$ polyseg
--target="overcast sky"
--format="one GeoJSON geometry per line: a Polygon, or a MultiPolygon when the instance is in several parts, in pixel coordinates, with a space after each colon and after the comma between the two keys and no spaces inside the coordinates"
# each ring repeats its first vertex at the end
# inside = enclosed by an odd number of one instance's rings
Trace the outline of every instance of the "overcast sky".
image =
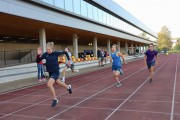
{"type": "Polygon", "coordinates": [[[155,32],[159,32],[160,31],[162,26],[167,25],[170,30],[172,34],[172,37],[180,37],[180,0],[113,0],[116,2],[122,7],[137,18],[142,22],[145,24],[155,32]]]}

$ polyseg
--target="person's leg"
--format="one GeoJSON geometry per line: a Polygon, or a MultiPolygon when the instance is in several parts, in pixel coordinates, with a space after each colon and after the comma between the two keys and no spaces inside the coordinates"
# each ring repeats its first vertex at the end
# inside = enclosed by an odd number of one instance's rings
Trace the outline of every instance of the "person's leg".
{"type": "Polygon", "coordinates": [[[58,99],[57,98],[55,92],[55,90],[53,86],[55,82],[56,81],[52,78],[50,78],[47,83],[48,88],[49,88],[54,100],[58,99]]]}
{"type": "Polygon", "coordinates": [[[117,81],[116,87],[119,87],[123,85],[121,84],[119,78],[120,72],[118,71],[113,71],[115,80],[117,81]]]}
{"type": "Polygon", "coordinates": [[[41,65],[41,79],[44,80],[45,80],[44,71],[42,63],[41,65]]]}
{"type": "Polygon", "coordinates": [[[41,78],[40,76],[41,68],[40,69],[40,64],[37,64],[38,72],[38,78],[39,82],[41,78]]]}
{"type": "Polygon", "coordinates": [[[67,66],[65,66],[62,73],[63,75],[62,82],[66,82],[65,81],[66,70],[68,69],[67,66]]]}
{"type": "Polygon", "coordinates": [[[69,92],[69,94],[73,94],[72,93],[71,85],[66,85],[63,81],[62,83],[60,79],[59,79],[55,81],[57,82],[56,83],[60,86],[65,87],[69,92]]]}
{"type": "Polygon", "coordinates": [[[74,68],[74,63],[73,65],[72,63],[70,68],[73,73],[79,73],[79,70],[74,68]]]}

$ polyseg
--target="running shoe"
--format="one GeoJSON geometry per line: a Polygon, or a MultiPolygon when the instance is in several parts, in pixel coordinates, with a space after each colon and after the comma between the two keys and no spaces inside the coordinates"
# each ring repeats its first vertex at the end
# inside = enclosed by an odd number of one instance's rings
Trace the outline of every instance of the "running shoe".
{"type": "Polygon", "coordinates": [[[79,73],[79,70],[77,68],[77,73],[79,73]]]}
{"type": "Polygon", "coordinates": [[[149,83],[152,83],[152,78],[150,78],[149,83]]]}
{"type": "Polygon", "coordinates": [[[116,86],[117,88],[122,86],[122,84],[121,83],[117,83],[116,86]]]}
{"type": "Polygon", "coordinates": [[[57,105],[58,101],[59,100],[53,100],[52,103],[51,107],[55,107],[57,105]]]}
{"type": "Polygon", "coordinates": [[[38,79],[38,82],[42,82],[42,80],[40,79],[38,79]]]}
{"type": "Polygon", "coordinates": [[[123,73],[122,69],[120,69],[120,70],[120,74],[122,77],[123,73]]]}
{"type": "Polygon", "coordinates": [[[69,92],[69,94],[72,94],[72,89],[71,85],[68,85],[68,89],[67,89],[69,92]]]}

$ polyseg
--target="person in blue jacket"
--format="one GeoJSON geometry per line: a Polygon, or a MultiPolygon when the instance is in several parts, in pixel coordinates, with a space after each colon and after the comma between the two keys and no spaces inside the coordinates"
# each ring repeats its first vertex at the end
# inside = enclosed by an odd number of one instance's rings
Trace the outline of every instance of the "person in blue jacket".
{"type": "MultiPolygon", "coordinates": [[[[52,42],[48,42],[46,46],[46,52],[43,54],[42,54],[42,50],[38,50],[38,52],[39,58],[38,56],[36,62],[38,63],[44,59],[46,60],[46,67],[48,74],[49,72],[49,77],[50,77],[47,83],[47,87],[48,86],[53,97],[53,99],[51,107],[55,107],[57,105],[58,101],[53,85],[56,83],[60,86],[62,86],[66,88],[68,90],[69,94],[73,94],[72,93],[71,85],[66,85],[65,83],[61,82],[59,78],[60,74],[59,70],[58,57],[60,55],[65,54],[68,60],[70,60],[68,53],[66,51],[62,51],[60,52],[54,51],[54,43],[52,42]],[[41,54],[43,55],[41,56],[40,56],[41,54]]],[[[68,62],[69,67],[70,66],[70,62],[68,62]]]]}

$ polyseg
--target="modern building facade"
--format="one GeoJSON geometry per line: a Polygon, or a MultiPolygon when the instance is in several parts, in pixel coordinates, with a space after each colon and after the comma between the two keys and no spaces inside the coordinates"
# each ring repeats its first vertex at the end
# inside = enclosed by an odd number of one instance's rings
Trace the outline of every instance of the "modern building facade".
{"type": "Polygon", "coordinates": [[[127,53],[128,50],[133,53],[135,48],[141,49],[140,51],[144,50],[146,46],[150,43],[156,44],[157,36],[153,31],[120,6],[111,0],[0,0],[0,51],[9,50],[32,49],[36,49],[39,45],[43,47],[45,52],[45,45],[47,41],[53,41],[56,45],[56,49],[64,49],[65,47],[69,47],[76,58],[79,58],[78,54],[86,50],[93,50],[93,53],[96,57],[96,52],[98,47],[102,47],[106,49],[110,54],[110,46],[113,44],[117,44],[121,52],[127,53]]]}

